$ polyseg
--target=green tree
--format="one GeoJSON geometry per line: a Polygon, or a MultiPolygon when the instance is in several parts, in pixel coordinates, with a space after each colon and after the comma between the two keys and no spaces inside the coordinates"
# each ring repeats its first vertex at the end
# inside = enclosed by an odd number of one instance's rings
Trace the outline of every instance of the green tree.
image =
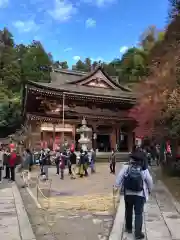
{"type": "Polygon", "coordinates": [[[122,57],[122,58],[119,64],[120,68],[118,71],[119,72],[119,76],[120,82],[132,83],[140,81],[147,73],[146,55],[144,51],[140,49],[136,48],[130,48],[122,57]]]}
{"type": "Polygon", "coordinates": [[[164,34],[164,32],[157,29],[156,26],[149,26],[143,33],[140,37],[140,45],[143,49],[145,51],[148,53],[150,52],[152,48],[156,45],[156,43],[163,40],[165,32],[164,34]]]}
{"type": "Polygon", "coordinates": [[[96,61],[95,60],[92,64],[92,70],[93,70],[98,66],[98,62],[96,61]]]}
{"type": "Polygon", "coordinates": [[[86,66],[84,62],[80,60],[78,60],[75,65],[72,66],[72,69],[75,70],[82,71],[86,72],[87,70],[86,66]]]}
{"type": "Polygon", "coordinates": [[[61,61],[55,61],[53,64],[53,66],[54,68],[67,69],[69,68],[68,65],[67,61],[59,62],[61,61]]]}
{"type": "Polygon", "coordinates": [[[116,76],[117,74],[117,70],[114,65],[113,62],[109,63],[105,63],[105,61],[102,65],[104,69],[108,74],[108,75],[112,76],[116,76]]]}
{"type": "Polygon", "coordinates": [[[85,66],[87,72],[90,72],[92,67],[92,63],[90,58],[86,58],[84,62],[85,66]]]}
{"type": "Polygon", "coordinates": [[[180,0],[169,0],[170,7],[169,14],[170,19],[173,19],[180,14],[180,0]]]}
{"type": "Polygon", "coordinates": [[[47,54],[42,45],[39,41],[33,41],[28,47],[27,45],[27,50],[23,57],[21,61],[21,66],[24,77],[24,80],[27,81],[29,80],[39,82],[39,81],[48,82],[50,81],[50,73],[52,64],[51,57],[51,56],[47,54]]]}

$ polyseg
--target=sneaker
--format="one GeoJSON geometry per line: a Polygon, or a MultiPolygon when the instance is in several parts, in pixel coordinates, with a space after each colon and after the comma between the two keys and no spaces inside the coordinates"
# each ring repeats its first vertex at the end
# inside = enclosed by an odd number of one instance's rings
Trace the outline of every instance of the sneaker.
{"type": "Polygon", "coordinates": [[[145,237],[144,233],[140,233],[139,235],[135,235],[135,239],[144,239],[145,237]]]}

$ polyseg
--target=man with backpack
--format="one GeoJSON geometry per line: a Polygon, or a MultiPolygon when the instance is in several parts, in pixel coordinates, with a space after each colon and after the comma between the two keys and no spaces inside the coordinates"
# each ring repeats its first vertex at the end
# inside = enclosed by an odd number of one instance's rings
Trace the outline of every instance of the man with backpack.
{"type": "Polygon", "coordinates": [[[145,236],[143,232],[142,234],[143,214],[144,204],[148,199],[148,197],[151,192],[153,184],[152,178],[149,172],[148,168],[144,168],[143,166],[144,156],[143,152],[139,151],[135,151],[135,152],[131,154],[129,165],[125,165],[124,167],[119,173],[116,180],[116,188],[123,187],[125,204],[125,224],[126,230],[128,233],[132,233],[132,221],[133,209],[134,207],[135,217],[135,238],[138,239],[144,239],[145,236]]]}

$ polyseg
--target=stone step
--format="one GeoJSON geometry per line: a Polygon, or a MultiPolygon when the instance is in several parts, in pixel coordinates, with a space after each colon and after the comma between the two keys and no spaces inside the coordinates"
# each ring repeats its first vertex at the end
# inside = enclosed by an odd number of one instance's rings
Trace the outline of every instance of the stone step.
{"type": "MultiPolygon", "coordinates": [[[[180,233],[179,229],[180,223],[180,216],[179,207],[180,205],[176,202],[167,189],[161,181],[157,181],[152,195],[148,201],[145,205],[144,213],[143,226],[143,231],[145,234],[147,240],[180,240],[180,233]]],[[[134,240],[133,234],[128,234],[124,232],[124,201],[122,196],[120,203],[114,223],[115,223],[113,227],[110,235],[109,240],[134,240]]]]}
{"type": "MultiPolygon", "coordinates": [[[[100,152],[96,154],[96,161],[99,162],[106,162],[108,161],[111,154],[110,152],[105,153],[101,152],[100,152]]],[[[117,153],[116,154],[116,160],[117,162],[121,162],[128,161],[129,157],[129,153],[127,152],[119,152],[117,153]]]]}

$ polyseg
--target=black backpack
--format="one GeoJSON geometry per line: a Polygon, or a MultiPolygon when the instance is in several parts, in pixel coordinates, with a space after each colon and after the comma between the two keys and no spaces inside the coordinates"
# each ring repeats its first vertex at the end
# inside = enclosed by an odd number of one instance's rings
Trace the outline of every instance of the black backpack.
{"type": "Polygon", "coordinates": [[[143,180],[142,169],[141,167],[136,165],[131,165],[133,166],[129,166],[129,167],[126,174],[125,173],[124,180],[124,190],[129,190],[133,192],[139,192],[143,190],[143,180]]]}

